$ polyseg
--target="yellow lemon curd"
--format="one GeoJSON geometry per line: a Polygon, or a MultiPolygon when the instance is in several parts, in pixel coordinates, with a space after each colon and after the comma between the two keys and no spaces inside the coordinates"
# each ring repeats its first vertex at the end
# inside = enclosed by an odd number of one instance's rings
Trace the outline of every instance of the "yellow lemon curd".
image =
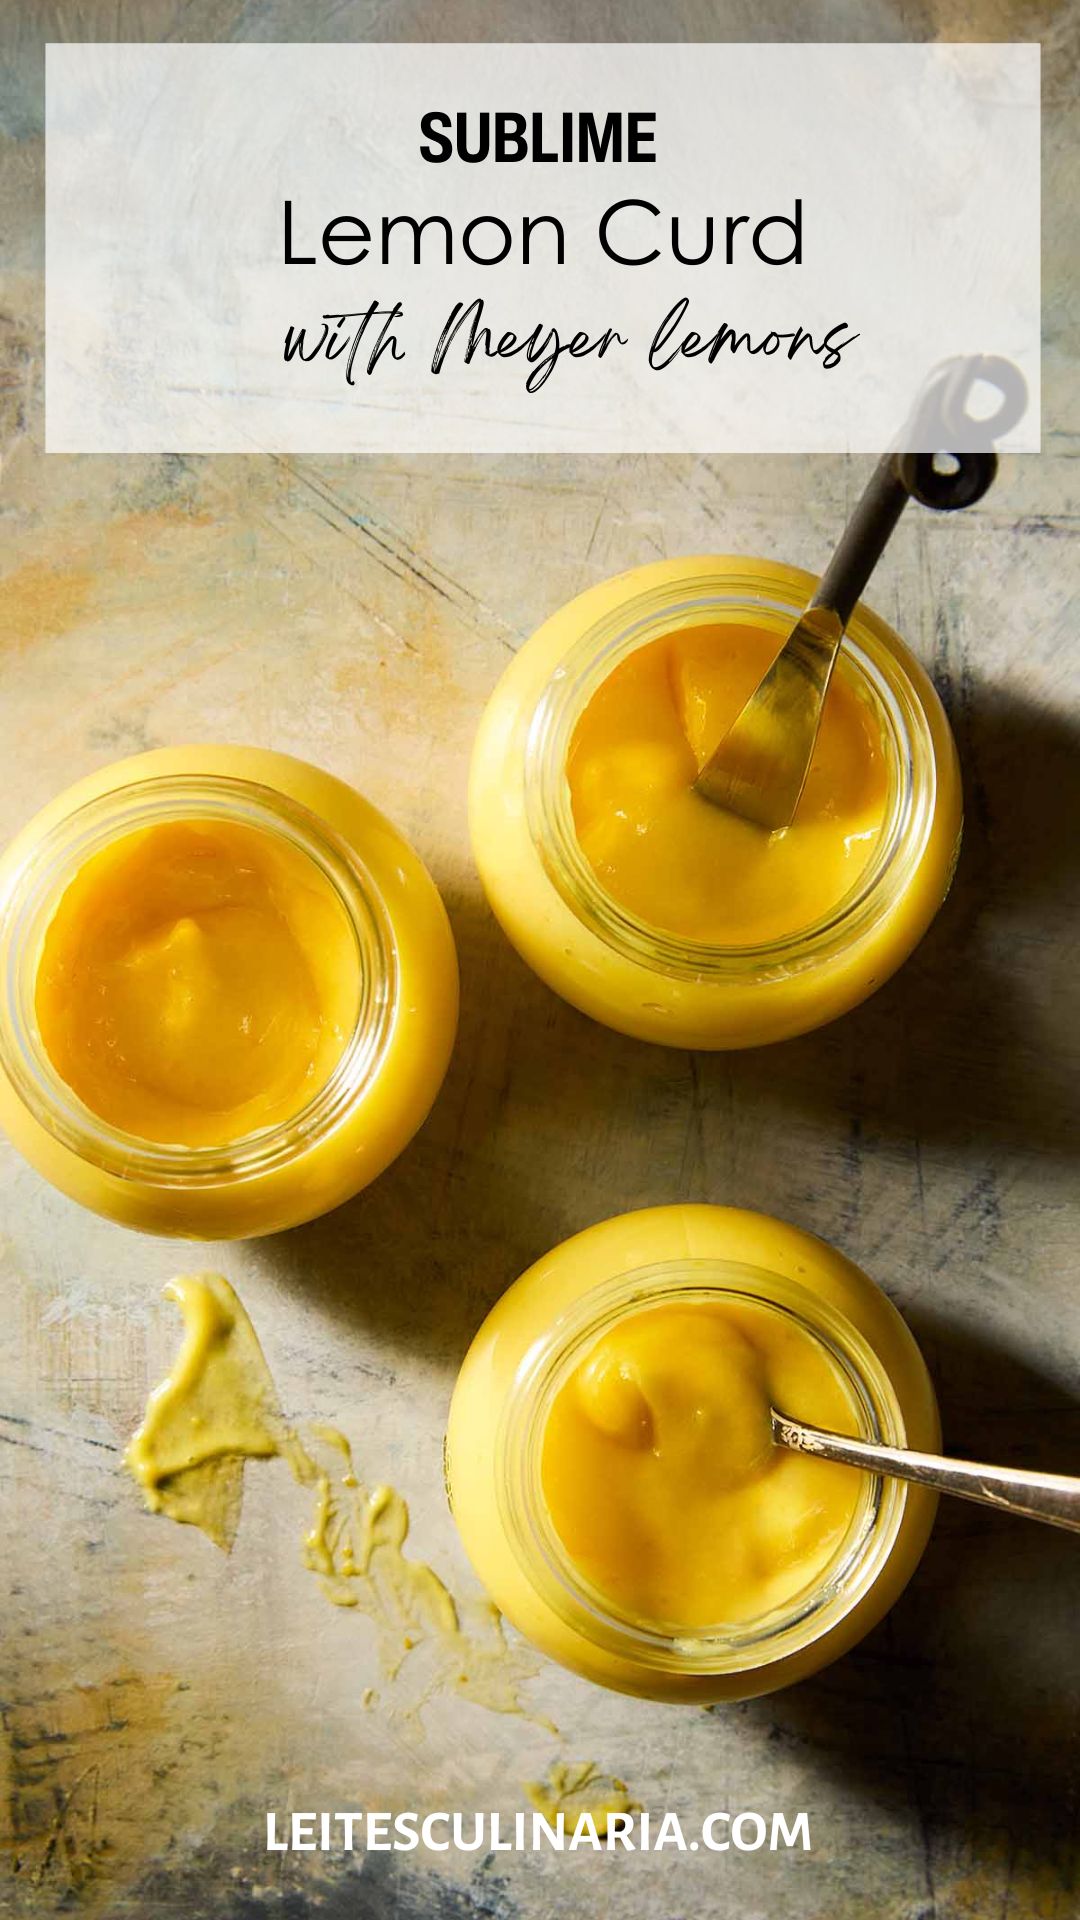
{"type": "Polygon", "coordinates": [[[278,835],[228,821],[191,819],[159,824],[125,836],[89,859],[66,889],[47,932],[36,982],[36,1012],[43,1043],[59,1075],[101,1120],[146,1140],[218,1146],[294,1115],[328,1079],[354,1027],[359,1003],[359,956],[347,915],[329,882],[307,855],[278,835]]]}
{"type": "Polygon", "coordinates": [[[770,1428],[771,1405],[822,1427],[854,1434],[859,1431],[850,1394],[825,1349],[802,1328],[763,1306],[725,1301],[653,1307],[629,1316],[598,1340],[559,1392],[547,1417],[542,1448],[542,1486],[553,1526],[573,1564],[610,1607],[647,1622],[672,1624],[679,1633],[722,1625],[743,1626],[791,1600],[821,1578],[849,1532],[859,1509],[863,1477],[859,1471],[775,1447],[770,1428]]]}
{"type": "Polygon", "coordinates": [[[856,884],[872,857],[887,813],[889,774],[878,715],[840,661],[830,686],[808,778],[791,828],[772,834],[707,801],[693,790],[699,772],[764,675],[777,651],[776,635],[748,624],[724,623],[686,630],[649,642],[616,667],[593,696],[573,733],[566,769],[579,844],[605,890],[638,918],[666,931],[719,946],[753,946],[799,931],[824,918],[856,884]]]}
{"type": "Polygon", "coordinates": [[[491,694],[477,733],[470,773],[469,814],[473,851],[488,899],[510,941],[543,980],[585,1014],[637,1038],[690,1049],[754,1047],[808,1031],[856,1006],[886,981],[920,940],[944,899],[960,848],[961,790],[955,746],[934,685],[896,633],[861,603],[852,616],[830,689],[810,776],[792,826],[776,836],[711,806],[693,790],[697,773],[784,643],[818,582],[810,574],[763,559],[701,554],[652,563],[594,585],[551,615],[514,655],[491,694]]]}
{"type": "Polygon", "coordinates": [[[925,1545],[937,1502],[931,1492],[773,1446],[770,1407],[824,1427],[934,1451],[940,1438],[935,1399],[923,1358],[895,1308],[865,1274],[816,1237],[762,1214],[715,1206],[677,1205],[620,1215],[574,1236],[541,1258],[497,1302],[476,1335],[454,1386],[446,1439],[447,1489],[464,1546],[497,1606],[537,1647],[593,1682],[643,1697],[702,1702],[750,1697],[798,1681],[847,1650],[881,1618],[908,1580],[925,1545]]]}
{"type": "Polygon", "coordinates": [[[37,1169],[79,1203],[137,1230],[215,1239],[276,1232],[327,1212],[366,1186],[402,1151],[426,1116],[446,1071],[457,1025],[458,979],[453,937],[436,886],[415,851],[383,815],[351,787],[313,765],[263,749],[214,744],[160,749],[100,769],[49,802],[0,856],[0,1124],[37,1169]]]}

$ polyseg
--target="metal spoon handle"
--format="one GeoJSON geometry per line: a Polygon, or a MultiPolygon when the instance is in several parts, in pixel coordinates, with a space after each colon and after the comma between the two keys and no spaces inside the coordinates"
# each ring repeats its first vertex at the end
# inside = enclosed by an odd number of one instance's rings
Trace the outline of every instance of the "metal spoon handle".
{"type": "Polygon", "coordinates": [[[706,800],[773,832],[787,828],[794,817],[814,752],[825,697],[846,625],[910,497],[934,509],[948,511],[972,503],[986,491],[996,472],[996,457],[989,451],[952,456],[952,471],[940,471],[932,455],[892,453],[881,457],[808,606],[754,692],[698,772],[694,787],[706,800]]]}
{"type": "Polygon", "coordinates": [[[895,454],[883,455],[855,507],[809,605],[833,610],[838,616],[842,633],[888,542],[911,494],[901,478],[895,454]]]}
{"type": "Polygon", "coordinates": [[[809,605],[835,610],[844,629],[890,538],[909,497],[936,511],[953,511],[972,504],[984,495],[994,479],[998,463],[993,452],[974,452],[951,456],[955,464],[951,472],[940,471],[929,454],[901,454],[894,451],[882,456],[852,514],[809,605]]]}
{"type": "Polygon", "coordinates": [[[992,1466],[861,1441],[804,1425],[774,1410],[772,1418],[774,1441],[790,1449],[877,1471],[1002,1510],[1022,1515],[1071,1531],[1080,1532],[1080,1477],[992,1466]]]}

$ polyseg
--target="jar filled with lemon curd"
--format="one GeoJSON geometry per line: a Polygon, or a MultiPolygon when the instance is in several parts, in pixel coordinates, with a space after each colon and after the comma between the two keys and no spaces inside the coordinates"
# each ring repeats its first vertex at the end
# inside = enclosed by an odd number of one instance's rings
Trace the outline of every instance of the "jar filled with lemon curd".
{"type": "Polygon", "coordinates": [[[0,1121],[26,1159],[68,1196],[123,1225],[173,1235],[224,1239],[278,1231],[323,1213],[361,1190],[400,1153],[426,1117],[444,1076],[457,1026],[458,982],[453,938],[438,891],[417,854],[377,810],[341,781],[290,756],[252,749],[205,745],[151,752],[107,767],[60,795],[32,820],[0,860],[0,1121]]]}
{"type": "Polygon", "coordinates": [[[723,1049],[764,1044],[815,1028],[856,1005],[892,974],[922,937],[947,892],[958,855],[962,816],[959,768],[949,725],[930,679],[894,631],[862,604],[853,614],[828,694],[813,763],[791,828],[774,835],[711,804],[693,789],[697,774],[778,651],[818,583],[806,572],[763,560],[702,556],[655,563],[606,581],[558,610],[521,648],[491,696],[475,743],[470,782],[470,824],[474,852],[490,905],[519,953],[553,989],[590,1016],[635,1037],[686,1047],[723,1049]]]}
{"type": "Polygon", "coordinates": [[[497,1303],[472,1343],[453,1393],[446,1443],[447,1488],[456,1523],[476,1572],[503,1613],[540,1650],[595,1683],[647,1698],[704,1703],[752,1697],[798,1681],[848,1650],[883,1616],[912,1575],[929,1535],[937,1500],[929,1490],[773,1446],[768,1422],[771,1405],[799,1420],[886,1443],[936,1451],[940,1434],[935,1396],[920,1352],[898,1313],[874,1283],[835,1250],[806,1232],[759,1214],[711,1206],[671,1206],[620,1216],[573,1237],[536,1263],[497,1303]]]}

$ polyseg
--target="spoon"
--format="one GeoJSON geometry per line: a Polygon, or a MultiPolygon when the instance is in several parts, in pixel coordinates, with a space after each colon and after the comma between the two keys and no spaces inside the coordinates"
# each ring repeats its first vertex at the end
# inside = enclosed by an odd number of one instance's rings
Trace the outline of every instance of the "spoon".
{"type": "Polygon", "coordinates": [[[1080,1533],[1080,1477],[986,1465],[854,1439],[797,1422],[773,1408],[770,1415],[774,1443],[796,1451],[874,1471],[1080,1533]]]}
{"type": "Polygon", "coordinates": [[[881,458],[854,511],[814,595],[776,659],[698,774],[694,789],[708,801],[774,832],[789,827],[797,807],[814,752],[824,700],[847,623],[910,497],[935,510],[953,511],[971,505],[986,493],[997,470],[996,454],[983,451],[951,455],[889,453],[881,458]]]}

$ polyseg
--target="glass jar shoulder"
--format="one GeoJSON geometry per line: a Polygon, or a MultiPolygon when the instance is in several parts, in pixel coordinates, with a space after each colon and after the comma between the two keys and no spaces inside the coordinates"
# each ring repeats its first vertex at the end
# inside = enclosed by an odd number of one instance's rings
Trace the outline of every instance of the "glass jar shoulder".
{"type": "Polygon", "coordinates": [[[899,1313],[874,1281],[834,1247],[797,1226],[750,1210],[701,1204],[664,1206],[618,1215],[571,1237],[535,1263],[496,1303],[477,1336],[466,1364],[483,1373],[488,1406],[510,1393],[523,1360],[541,1341],[555,1337],[560,1324],[592,1291],[620,1275],[675,1262],[729,1262],[779,1276],[826,1302],[872,1347],[893,1383],[911,1445],[933,1446],[939,1435],[936,1401],[920,1351],[899,1313]]]}

